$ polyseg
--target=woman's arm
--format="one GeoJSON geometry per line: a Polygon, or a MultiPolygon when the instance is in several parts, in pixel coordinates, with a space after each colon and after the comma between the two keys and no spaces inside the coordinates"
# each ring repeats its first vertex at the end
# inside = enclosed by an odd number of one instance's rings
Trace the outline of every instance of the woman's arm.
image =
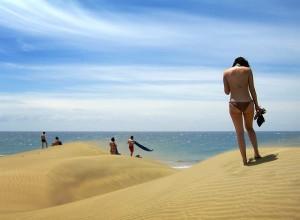
{"type": "Polygon", "coordinates": [[[223,78],[224,90],[225,94],[229,95],[230,93],[230,89],[229,84],[226,78],[225,74],[224,72],[223,78]]]}
{"type": "Polygon", "coordinates": [[[249,88],[251,95],[252,99],[253,99],[256,111],[260,110],[260,108],[258,104],[256,92],[254,84],[253,76],[252,71],[250,68],[249,77],[249,88]]]}

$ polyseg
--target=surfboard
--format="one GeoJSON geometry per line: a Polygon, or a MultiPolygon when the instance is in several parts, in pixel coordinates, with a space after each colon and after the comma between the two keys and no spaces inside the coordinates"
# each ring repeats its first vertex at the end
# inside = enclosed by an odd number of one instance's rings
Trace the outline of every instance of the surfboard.
{"type": "Polygon", "coordinates": [[[142,149],[142,150],[149,151],[153,151],[153,149],[150,149],[135,141],[135,145],[142,149]]]}

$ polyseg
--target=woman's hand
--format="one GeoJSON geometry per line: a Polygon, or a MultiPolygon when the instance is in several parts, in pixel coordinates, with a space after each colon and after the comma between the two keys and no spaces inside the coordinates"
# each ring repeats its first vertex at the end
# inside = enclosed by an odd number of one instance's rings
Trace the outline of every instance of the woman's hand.
{"type": "Polygon", "coordinates": [[[259,105],[255,105],[255,109],[258,114],[262,109],[259,105]]]}
{"type": "Polygon", "coordinates": [[[266,109],[259,107],[261,106],[256,105],[255,107],[256,111],[256,113],[254,117],[254,121],[255,120],[261,115],[266,113],[266,109]]]}

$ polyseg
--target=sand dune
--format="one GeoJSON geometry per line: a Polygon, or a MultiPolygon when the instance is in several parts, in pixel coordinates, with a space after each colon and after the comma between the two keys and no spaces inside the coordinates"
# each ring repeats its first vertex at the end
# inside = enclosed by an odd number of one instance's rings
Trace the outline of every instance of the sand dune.
{"type": "MultiPolygon", "coordinates": [[[[247,168],[241,165],[239,151],[228,152],[214,157],[183,171],[175,172],[160,164],[148,161],[103,155],[98,157],[91,155],[91,165],[87,164],[85,170],[92,170],[82,188],[76,185],[76,180],[81,181],[82,177],[81,171],[75,172],[69,177],[69,167],[79,169],[76,164],[82,165],[85,158],[79,157],[72,161],[64,160],[64,165],[51,170],[50,174],[73,179],[74,184],[68,192],[71,196],[61,205],[52,206],[60,203],[56,201],[51,206],[37,207],[33,211],[13,212],[7,213],[2,209],[1,219],[91,219],[184,219],[300,219],[300,148],[263,148],[261,153],[266,156],[258,161],[254,161],[247,168]],[[108,184],[103,183],[103,188],[109,188],[104,192],[95,190],[94,184],[102,179],[93,170],[97,159],[102,165],[101,173],[110,172],[112,161],[121,166],[140,167],[136,173],[136,183],[132,183],[130,187],[110,188],[109,178],[118,179],[117,183],[121,185],[123,180],[118,178],[119,173],[108,174],[107,178],[108,184]],[[144,172],[153,171],[151,176],[146,180],[144,172]],[[85,196],[80,196],[82,192],[86,192],[85,196]]],[[[13,176],[10,172],[15,171],[2,168],[4,158],[0,158],[1,170],[1,188],[7,184],[2,184],[3,172],[13,176]]],[[[63,193],[65,186],[62,182],[62,188],[56,188],[51,194],[63,193]]],[[[24,176],[24,170],[30,172],[31,167],[18,170],[20,176],[24,176]]],[[[40,181],[37,177],[32,176],[32,183],[40,181]]],[[[123,169],[122,175],[130,175],[127,169],[123,169]]],[[[11,184],[18,184],[17,178],[11,180],[11,184]]],[[[1,200],[1,207],[9,197],[1,200]]],[[[38,190],[28,187],[33,193],[38,190]]],[[[20,193],[23,186],[18,186],[20,193]]],[[[23,207],[20,203],[18,208],[23,207]]],[[[14,159],[12,157],[5,160],[14,159]]]]}
{"type": "Polygon", "coordinates": [[[53,147],[46,150],[38,150],[0,158],[0,213],[5,213],[34,210],[58,205],[117,190],[151,180],[174,173],[174,170],[166,166],[153,161],[143,160],[121,156],[112,156],[104,153],[92,143],[73,143],[57,147],[53,147]]]}

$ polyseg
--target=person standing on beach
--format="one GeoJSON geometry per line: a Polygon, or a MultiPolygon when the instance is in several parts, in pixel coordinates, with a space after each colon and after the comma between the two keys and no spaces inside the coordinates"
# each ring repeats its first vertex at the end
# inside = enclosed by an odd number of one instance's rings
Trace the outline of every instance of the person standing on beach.
{"type": "Polygon", "coordinates": [[[47,136],[46,138],[46,133],[47,132],[43,131],[41,136],[42,148],[43,150],[45,144],[46,149],[47,147],[48,149],[47,136]]]}
{"type": "Polygon", "coordinates": [[[224,90],[225,94],[230,95],[229,108],[229,112],[233,122],[235,129],[238,143],[240,151],[244,165],[247,165],[246,146],[244,136],[244,127],[243,123],[245,123],[245,127],[254,150],[254,155],[255,159],[261,158],[258,149],[257,139],[256,134],[253,128],[253,123],[254,109],[255,107],[256,112],[260,112],[262,110],[258,104],[257,97],[255,89],[252,71],[248,62],[245,58],[239,57],[235,59],[232,67],[224,71],[223,80],[224,86],[224,90]]]}
{"type": "Polygon", "coordinates": [[[134,143],[135,145],[134,137],[132,136],[128,139],[128,143],[130,152],[130,156],[132,156],[134,151],[134,143]]]}
{"type": "Polygon", "coordinates": [[[115,139],[116,138],[112,137],[110,143],[109,142],[110,148],[110,153],[113,155],[120,155],[119,151],[118,153],[117,145],[115,141],[115,139]]]}

